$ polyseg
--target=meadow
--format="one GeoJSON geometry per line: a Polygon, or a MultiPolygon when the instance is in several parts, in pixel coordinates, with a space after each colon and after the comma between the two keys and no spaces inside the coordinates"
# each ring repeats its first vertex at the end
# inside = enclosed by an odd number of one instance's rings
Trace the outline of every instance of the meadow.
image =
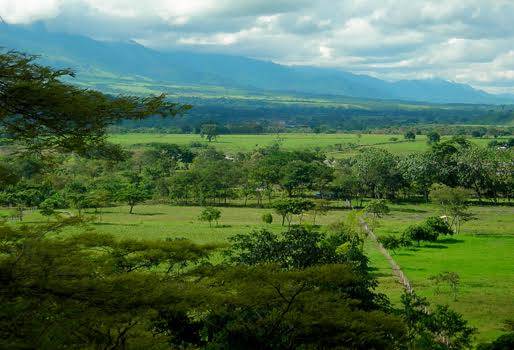
{"type": "MultiPolygon", "coordinates": [[[[293,150],[315,149],[326,152],[328,157],[341,158],[353,154],[361,147],[377,147],[386,149],[395,154],[405,154],[424,151],[429,148],[425,135],[418,135],[414,141],[404,141],[403,135],[377,134],[338,133],[330,134],[298,133],[268,134],[252,134],[244,135],[240,134],[226,135],[220,135],[215,141],[209,142],[197,134],[165,134],[143,133],[128,133],[124,134],[113,134],[108,137],[111,142],[133,149],[140,148],[152,143],[189,145],[193,142],[198,144],[209,145],[228,154],[234,154],[238,152],[245,152],[279,143],[284,149],[293,150]]],[[[484,147],[491,140],[486,138],[472,138],[471,141],[484,147]]],[[[442,137],[443,140],[450,137],[442,137]]]]}
{"type": "MultiPolygon", "coordinates": [[[[447,304],[464,315],[478,331],[477,341],[489,341],[502,333],[502,322],[514,316],[514,273],[514,229],[514,206],[473,206],[471,210],[477,219],[465,223],[460,234],[449,237],[440,237],[437,243],[422,243],[420,247],[404,248],[392,254],[411,282],[415,291],[435,303],[447,304]],[[461,278],[456,301],[445,285],[441,285],[439,294],[431,277],[445,271],[457,273],[461,278]]],[[[198,217],[201,211],[200,207],[173,206],[164,204],[152,205],[135,206],[134,214],[130,215],[126,206],[113,207],[101,209],[99,213],[88,211],[87,215],[94,218],[86,227],[100,232],[112,234],[119,238],[140,239],[159,239],[185,237],[199,243],[227,243],[230,236],[264,228],[279,232],[284,229],[281,225],[281,219],[268,208],[221,207],[222,216],[218,226],[199,221],[198,217]],[[274,219],[272,225],[264,224],[260,218],[266,213],[273,213],[274,219]]],[[[393,204],[390,214],[377,221],[374,230],[378,236],[388,234],[399,235],[408,225],[422,221],[426,217],[439,214],[439,207],[429,204],[393,204]]],[[[397,307],[403,289],[391,272],[390,266],[371,240],[366,240],[365,247],[371,267],[379,282],[378,291],[385,293],[397,307]]],[[[337,209],[329,211],[327,215],[317,216],[316,223],[323,226],[346,219],[350,210],[337,209]]],[[[25,218],[26,224],[47,220],[36,211],[28,211],[25,218]]],[[[308,213],[303,218],[303,223],[313,223],[313,215],[308,213]]],[[[72,228],[79,231],[84,228],[72,228]]]]}
{"type": "MultiPolygon", "coordinates": [[[[471,211],[477,219],[464,223],[461,234],[441,237],[434,243],[422,243],[420,247],[402,248],[392,255],[409,279],[415,291],[432,301],[441,304],[447,304],[465,316],[479,331],[477,339],[483,341],[495,338],[501,333],[502,322],[514,316],[514,206],[472,206],[471,211]],[[431,277],[443,272],[455,272],[461,277],[456,301],[451,294],[448,285],[441,285],[439,294],[431,277]]],[[[435,205],[391,205],[391,214],[379,220],[378,225],[374,230],[379,237],[386,234],[400,235],[405,228],[414,223],[421,222],[427,217],[441,213],[435,205]]],[[[401,292],[391,275],[387,276],[387,265],[373,244],[368,244],[368,255],[378,269],[381,288],[393,301],[398,301],[401,292]]]]}

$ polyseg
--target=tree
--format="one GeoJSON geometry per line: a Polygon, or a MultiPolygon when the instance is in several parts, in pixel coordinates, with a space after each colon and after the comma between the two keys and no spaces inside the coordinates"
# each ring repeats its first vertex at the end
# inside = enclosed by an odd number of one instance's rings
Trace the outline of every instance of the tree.
{"type": "Polygon", "coordinates": [[[368,260],[361,248],[362,240],[353,229],[346,225],[333,225],[328,233],[301,226],[295,226],[279,235],[266,229],[245,234],[239,234],[229,238],[231,245],[226,254],[229,261],[236,264],[252,265],[267,264],[276,264],[285,269],[299,269],[317,265],[348,263],[365,278],[371,278],[368,274],[368,260]]]}
{"type": "Polygon", "coordinates": [[[504,334],[500,336],[492,342],[490,343],[482,343],[478,345],[476,349],[479,350],[510,350],[514,348],[514,332],[511,331],[510,333],[504,334]]]}
{"type": "Polygon", "coordinates": [[[157,332],[156,327],[164,318],[162,310],[172,310],[176,313],[186,310],[193,310],[198,300],[206,298],[205,293],[197,284],[188,282],[193,275],[184,271],[183,266],[196,266],[206,259],[217,247],[212,245],[197,245],[187,240],[166,240],[152,241],[116,239],[110,235],[79,231],[81,220],[78,216],[42,224],[20,226],[0,224],[1,249],[0,262],[0,349],[111,349],[150,348],[167,348],[173,337],[181,335],[176,331],[165,334],[157,332]],[[51,237],[72,226],[78,231],[72,235],[63,235],[56,239],[51,237]]]}
{"type": "Polygon", "coordinates": [[[289,199],[284,199],[278,200],[273,203],[273,207],[277,213],[282,216],[282,225],[283,227],[287,218],[289,228],[291,225],[293,215],[302,215],[306,212],[314,208],[314,204],[311,200],[300,199],[292,198],[294,199],[287,198],[289,199]]]}
{"type": "Polygon", "coordinates": [[[398,157],[385,150],[377,148],[369,148],[367,147],[358,154],[353,161],[352,169],[356,177],[360,182],[362,187],[368,192],[371,197],[378,198],[394,198],[396,193],[403,183],[402,177],[398,167],[398,157]]]}
{"type": "Polygon", "coordinates": [[[218,128],[216,124],[205,124],[201,126],[201,129],[200,134],[202,138],[204,137],[210,142],[218,137],[218,128]]]}
{"type": "Polygon", "coordinates": [[[73,208],[77,210],[79,216],[82,215],[82,211],[89,206],[86,186],[81,183],[77,181],[74,181],[66,186],[64,190],[64,197],[68,203],[69,207],[73,208]]]}
{"type": "Polygon", "coordinates": [[[82,89],[70,84],[63,82],[63,78],[74,77],[74,73],[68,69],[58,70],[36,64],[37,57],[13,51],[3,52],[0,56],[0,74],[2,81],[0,88],[0,126],[5,133],[35,154],[41,154],[45,149],[71,151],[84,155],[96,154],[114,158],[120,156],[122,150],[107,143],[106,138],[106,127],[122,120],[132,119],[137,120],[152,115],[175,115],[188,110],[190,106],[166,102],[165,95],[146,97],[118,96],[114,97],[89,89],[82,89]]]}
{"type": "Polygon", "coordinates": [[[262,221],[266,224],[270,225],[273,221],[273,215],[270,213],[266,213],[262,215],[262,221]]]}
{"type": "Polygon", "coordinates": [[[56,209],[65,208],[66,206],[66,202],[64,198],[62,197],[60,193],[56,193],[51,196],[45,199],[38,207],[40,211],[41,214],[45,216],[50,216],[55,214],[56,209]]]}
{"type": "Polygon", "coordinates": [[[416,135],[414,131],[410,130],[409,130],[404,133],[404,138],[409,141],[414,141],[416,137],[416,135]]]}
{"type": "Polygon", "coordinates": [[[415,225],[410,225],[403,233],[404,238],[409,240],[416,241],[418,246],[420,246],[420,241],[426,241],[433,242],[437,240],[439,233],[431,228],[424,224],[419,224],[415,225]]]}
{"type": "Polygon", "coordinates": [[[434,184],[430,192],[430,197],[442,207],[444,215],[448,215],[451,217],[451,221],[450,225],[455,228],[455,233],[460,233],[460,229],[463,222],[473,219],[474,217],[469,211],[468,199],[470,194],[469,190],[462,188],[454,188],[444,185],[434,184]]]}
{"type": "Polygon", "coordinates": [[[439,142],[441,138],[441,137],[439,133],[435,131],[430,131],[432,132],[427,133],[427,143],[430,144],[435,144],[439,142]]]}
{"type": "Polygon", "coordinates": [[[399,247],[405,246],[405,240],[391,235],[385,235],[387,236],[383,236],[379,237],[379,241],[383,246],[385,249],[390,250],[395,254],[396,254],[396,249],[401,248],[399,247]]]}
{"type": "Polygon", "coordinates": [[[207,221],[209,222],[209,226],[212,227],[212,221],[216,221],[216,227],[218,224],[218,220],[219,220],[221,216],[221,212],[219,209],[211,207],[207,207],[202,210],[202,211],[199,217],[200,222],[201,221],[207,221]]]}
{"type": "Polygon", "coordinates": [[[436,285],[436,294],[440,294],[441,292],[439,288],[439,284],[442,283],[446,283],[449,285],[453,298],[454,301],[457,301],[458,288],[459,288],[460,281],[460,277],[457,273],[453,272],[443,272],[439,274],[431,277],[429,278],[434,281],[436,285]]]}
{"type": "Polygon", "coordinates": [[[430,153],[415,153],[405,156],[399,163],[399,167],[403,177],[411,188],[422,194],[427,203],[429,200],[429,194],[431,185],[433,184],[437,175],[437,163],[433,162],[432,158],[430,153]]]}
{"type": "Polygon", "coordinates": [[[372,200],[366,204],[366,205],[364,209],[365,212],[372,215],[374,219],[379,218],[380,218],[385,215],[389,214],[390,210],[385,200],[379,199],[381,200],[372,200]]]}
{"type": "Polygon", "coordinates": [[[133,215],[133,210],[134,206],[145,201],[150,198],[150,193],[145,189],[141,186],[136,184],[127,184],[121,191],[118,195],[118,200],[127,203],[129,206],[129,213],[133,215]]]}
{"type": "Polygon", "coordinates": [[[437,305],[431,309],[429,304],[426,299],[418,296],[414,293],[406,293],[401,296],[401,300],[403,305],[403,317],[407,325],[411,348],[418,349],[432,349],[439,350],[462,349],[472,349],[473,336],[477,329],[469,326],[466,320],[459,314],[446,306],[437,305]]]}
{"type": "Polygon", "coordinates": [[[313,222],[314,226],[316,223],[316,219],[318,215],[323,215],[321,216],[327,215],[330,209],[330,201],[329,201],[325,199],[318,199],[314,201],[313,213],[314,213],[313,218],[313,222]]]}

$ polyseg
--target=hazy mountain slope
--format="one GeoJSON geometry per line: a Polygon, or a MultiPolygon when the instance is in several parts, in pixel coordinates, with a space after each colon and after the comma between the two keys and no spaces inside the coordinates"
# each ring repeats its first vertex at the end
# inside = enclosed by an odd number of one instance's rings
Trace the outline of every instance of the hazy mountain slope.
{"type": "Polygon", "coordinates": [[[235,56],[181,52],[161,52],[149,49],[133,42],[103,42],[80,36],[60,33],[48,33],[41,24],[28,27],[0,25],[0,46],[42,55],[42,62],[56,66],[72,67],[83,74],[95,75],[110,74],[117,76],[135,76],[168,83],[198,85],[212,85],[225,87],[322,94],[330,94],[379,99],[396,99],[431,102],[456,103],[498,103],[513,102],[508,96],[496,96],[474,89],[468,85],[458,84],[438,79],[390,82],[363,75],[358,75],[333,69],[311,67],[285,66],[270,62],[235,56]]]}

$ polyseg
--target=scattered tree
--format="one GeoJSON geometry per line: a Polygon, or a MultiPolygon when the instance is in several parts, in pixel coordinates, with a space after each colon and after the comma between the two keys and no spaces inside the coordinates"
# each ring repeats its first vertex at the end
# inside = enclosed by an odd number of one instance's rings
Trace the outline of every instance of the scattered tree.
{"type": "Polygon", "coordinates": [[[416,135],[414,131],[410,130],[409,130],[404,133],[404,138],[409,141],[414,141],[416,137],[416,135]]]}
{"type": "Polygon", "coordinates": [[[216,226],[218,226],[218,221],[221,217],[221,212],[219,209],[211,207],[205,207],[202,211],[199,217],[200,222],[201,221],[207,221],[209,222],[209,226],[212,227],[212,221],[216,221],[216,226]]]}
{"type": "Polygon", "coordinates": [[[200,134],[203,139],[204,137],[210,142],[214,140],[218,137],[218,126],[215,124],[205,124],[201,126],[201,129],[200,134]]]}
{"type": "Polygon", "coordinates": [[[125,202],[129,205],[129,213],[133,215],[133,210],[134,206],[145,201],[150,198],[150,194],[147,190],[136,184],[127,184],[121,191],[118,195],[118,200],[125,202]]]}
{"type": "Polygon", "coordinates": [[[439,142],[441,138],[440,134],[439,133],[435,131],[432,131],[427,134],[427,143],[430,144],[435,144],[439,142]]]}

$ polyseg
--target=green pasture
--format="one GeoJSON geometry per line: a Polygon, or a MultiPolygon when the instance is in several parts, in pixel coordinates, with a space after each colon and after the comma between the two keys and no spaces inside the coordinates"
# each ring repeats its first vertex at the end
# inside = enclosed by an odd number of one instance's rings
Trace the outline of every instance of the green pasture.
{"type": "MultiPolygon", "coordinates": [[[[464,223],[461,234],[441,237],[437,243],[423,243],[418,247],[399,249],[393,256],[411,282],[415,291],[436,303],[447,304],[465,316],[479,331],[477,338],[481,341],[490,340],[501,334],[502,322],[508,319],[514,319],[514,207],[482,206],[473,206],[471,210],[477,219],[464,223]],[[435,285],[430,277],[445,271],[459,273],[460,283],[457,301],[454,301],[447,285],[440,284],[441,293],[437,293],[435,285]]],[[[439,214],[438,208],[432,205],[394,205],[391,214],[379,221],[375,231],[378,236],[387,234],[400,235],[405,228],[411,224],[423,221],[426,217],[439,214]]],[[[373,244],[368,244],[367,249],[371,262],[375,266],[381,285],[380,290],[389,295],[393,301],[398,301],[401,289],[391,276],[387,274],[387,261],[382,257],[373,244]]]]}
{"type": "MultiPolygon", "coordinates": [[[[86,211],[86,216],[92,220],[87,226],[88,229],[94,229],[99,232],[112,234],[119,238],[132,239],[155,239],[176,238],[187,238],[199,243],[222,243],[227,242],[227,238],[235,234],[249,232],[254,229],[267,228],[278,232],[285,228],[281,227],[281,218],[270,209],[233,207],[220,207],[222,214],[217,227],[214,222],[211,227],[208,222],[197,220],[203,208],[190,206],[152,205],[139,205],[134,208],[134,214],[129,214],[129,208],[125,206],[103,208],[97,214],[93,211],[86,211]],[[264,224],[261,218],[264,213],[272,213],[274,221],[271,225],[264,224]]],[[[323,216],[317,215],[316,224],[327,224],[343,220],[349,210],[333,210],[323,216]]],[[[25,211],[24,223],[29,224],[48,220],[36,211],[25,211]]],[[[302,217],[302,222],[308,224],[313,222],[313,214],[307,213],[302,217]]],[[[292,223],[299,223],[300,217],[295,217],[292,223]]],[[[8,209],[2,209],[0,213],[7,213],[8,209]]]]}
{"type": "MultiPolygon", "coordinates": [[[[113,134],[109,136],[110,141],[132,149],[144,147],[152,143],[188,145],[193,142],[211,146],[228,154],[234,154],[238,152],[247,152],[259,148],[268,146],[278,142],[284,149],[311,149],[316,149],[326,152],[330,157],[339,158],[355,152],[358,148],[372,146],[386,149],[396,154],[405,154],[424,151],[429,148],[424,135],[418,135],[415,141],[405,141],[402,135],[341,133],[327,134],[302,133],[235,135],[220,135],[216,141],[208,142],[199,135],[195,134],[167,134],[145,133],[128,133],[126,134],[113,134]],[[391,138],[397,138],[397,141],[392,141],[391,138]]],[[[491,140],[484,138],[482,139],[469,139],[474,143],[484,146],[491,140]]]]}

